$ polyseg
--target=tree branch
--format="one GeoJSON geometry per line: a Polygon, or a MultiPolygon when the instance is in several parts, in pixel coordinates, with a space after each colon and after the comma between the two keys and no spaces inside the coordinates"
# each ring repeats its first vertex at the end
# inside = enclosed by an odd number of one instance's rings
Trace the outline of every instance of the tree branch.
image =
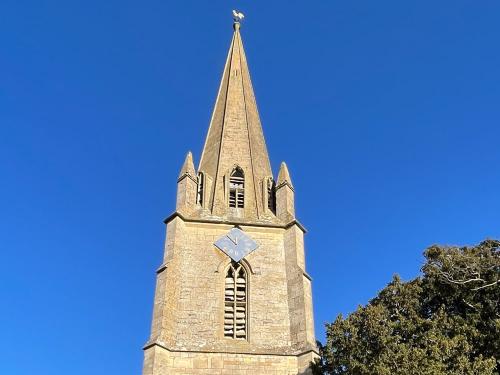
{"type": "Polygon", "coordinates": [[[482,287],[473,288],[472,291],[476,291],[486,288],[493,286],[499,283],[499,280],[498,280],[494,282],[486,285],[480,286],[482,287]]]}

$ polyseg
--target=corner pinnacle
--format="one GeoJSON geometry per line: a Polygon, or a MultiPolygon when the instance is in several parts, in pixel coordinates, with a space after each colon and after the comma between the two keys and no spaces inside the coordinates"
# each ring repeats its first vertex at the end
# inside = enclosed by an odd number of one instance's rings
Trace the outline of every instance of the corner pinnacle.
{"type": "Polygon", "coordinates": [[[288,185],[293,191],[293,186],[288,169],[288,168],[285,162],[282,162],[281,165],[278,177],[277,186],[280,187],[284,185],[288,185]]]}
{"type": "Polygon", "coordinates": [[[193,157],[191,152],[190,150],[186,156],[186,157],[180,173],[179,178],[181,178],[186,175],[188,175],[194,178],[196,177],[195,166],[194,168],[193,157]]]}

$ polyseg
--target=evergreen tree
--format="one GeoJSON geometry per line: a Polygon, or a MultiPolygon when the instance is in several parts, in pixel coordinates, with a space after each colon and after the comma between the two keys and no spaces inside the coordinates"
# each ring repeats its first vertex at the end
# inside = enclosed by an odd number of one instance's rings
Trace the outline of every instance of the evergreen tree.
{"type": "Polygon", "coordinates": [[[322,359],[313,366],[316,374],[383,375],[500,375],[500,241],[487,240],[474,247],[452,247],[432,246],[423,253],[426,259],[421,276],[406,283],[397,276],[374,298],[366,306],[362,306],[345,318],[340,314],[333,323],[326,325],[327,343],[321,350],[322,359]]]}

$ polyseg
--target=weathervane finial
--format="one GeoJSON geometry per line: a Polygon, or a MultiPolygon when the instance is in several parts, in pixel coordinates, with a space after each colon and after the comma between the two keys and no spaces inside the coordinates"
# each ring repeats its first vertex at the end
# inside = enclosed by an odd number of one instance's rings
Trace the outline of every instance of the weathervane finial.
{"type": "Polygon", "coordinates": [[[239,26],[241,22],[244,18],[245,17],[243,13],[242,12],[237,10],[233,10],[232,12],[234,24],[235,28],[239,26]]]}

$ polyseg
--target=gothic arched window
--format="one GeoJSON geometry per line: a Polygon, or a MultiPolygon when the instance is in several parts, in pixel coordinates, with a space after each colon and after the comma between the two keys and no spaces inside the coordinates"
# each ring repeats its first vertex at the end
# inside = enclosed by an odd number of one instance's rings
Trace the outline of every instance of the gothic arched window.
{"type": "Polygon", "coordinates": [[[198,173],[197,183],[198,181],[197,188],[197,198],[196,200],[197,204],[202,205],[203,207],[204,199],[205,177],[205,176],[202,171],[201,173],[198,173]]]}
{"type": "Polygon", "coordinates": [[[247,302],[248,280],[245,268],[240,263],[231,263],[227,271],[225,279],[224,306],[224,337],[243,340],[247,338],[247,302]]]}
{"type": "Polygon", "coordinates": [[[235,208],[244,208],[244,174],[242,168],[236,167],[230,175],[229,184],[229,206],[235,208]]]}

